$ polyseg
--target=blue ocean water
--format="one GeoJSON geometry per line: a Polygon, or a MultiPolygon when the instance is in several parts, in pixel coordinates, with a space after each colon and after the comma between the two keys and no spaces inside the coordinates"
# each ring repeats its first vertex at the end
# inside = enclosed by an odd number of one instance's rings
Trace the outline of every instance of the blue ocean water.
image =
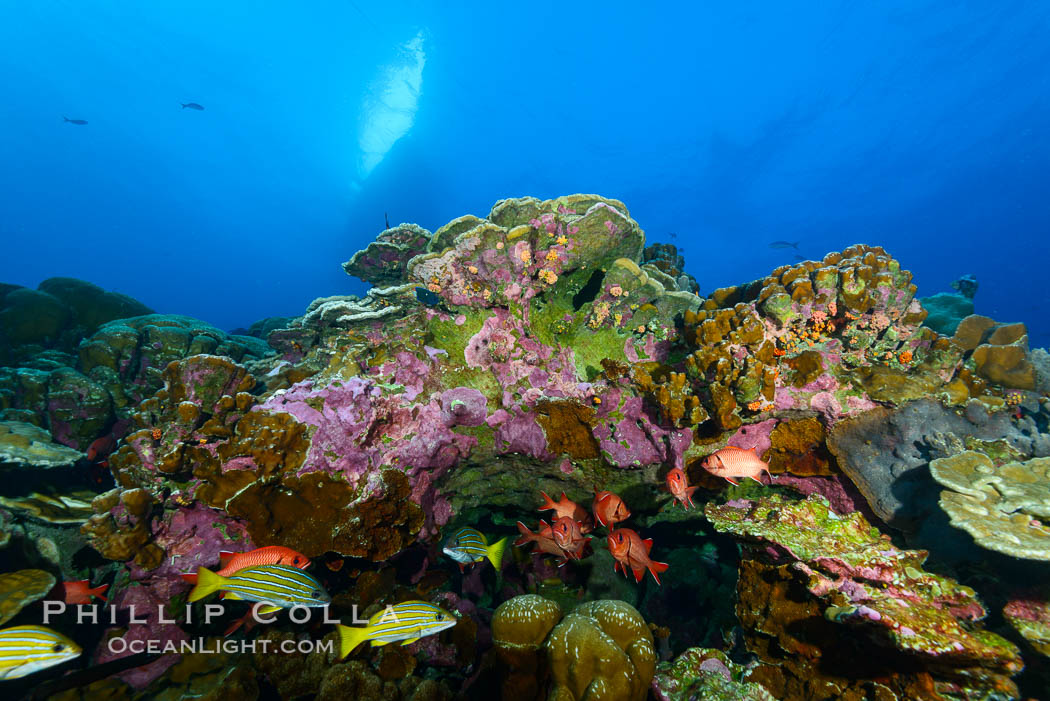
{"type": "Polygon", "coordinates": [[[590,192],[621,199],[652,240],[679,243],[703,292],[765,275],[776,265],[794,262],[795,250],[768,248],[774,240],[799,241],[798,254],[813,259],[856,242],[882,245],[914,273],[921,296],[949,290],[951,280],[970,272],[980,280],[976,309],[1001,321],[1026,321],[1035,346],[1050,343],[1045,270],[1050,258],[1047,168],[1050,163],[1050,5],[1041,2],[687,3],[645,8],[629,2],[532,3],[319,2],[307,3],[108,2],[97,5],[63,0],[0,4],[0,71],[5,77],[0,110],[0,229],[4,253],[1,280],[34,287],[48,276],[73,276],[131,295],[161,312],[189,314],[230,330],[270,315],[297,315],[317,296],[364,292],[364,284],[345,275],[339,265],[390,223],[415,222],[431,230],[468,211],[482,216],[501,197],[590,192]]]}

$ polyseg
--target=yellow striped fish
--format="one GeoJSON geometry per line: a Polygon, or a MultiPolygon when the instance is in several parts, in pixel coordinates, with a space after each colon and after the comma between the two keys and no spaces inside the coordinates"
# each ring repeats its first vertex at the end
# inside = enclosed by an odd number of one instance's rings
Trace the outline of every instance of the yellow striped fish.
{"type": "Polygon", "coordinates": [[[477,562],[486,558],[493,564],[497,571],[500,571],[507,538],[503,538],[490,546],[482,533],[474,528],[464,527],[456,532],[448,541],[443,548],[443,552],[459,564],[461,571],[465,564],[477,562]]]}
{"type": "Polygon", "coordinates": [[[317,580],[302,570],[288,565],[264,565],[242,569],[226,578],[204,567],[198,568],[196,585],[189,595],[190,603],[199,600],[217,591],[225,592],[227,599],[244,600],[269,604],[259,609],[263,613],[270,613],[277,610],[295,606],[318,607],[330,604],[331,598],[317,580]]]}
{"type": "Polygon", "coordinates": [[[78,645],[64,635],[45,627],[33,625],[23,625],[0,630],[0,680],[19,678],[62,663],[80,655],[82,651],[78,645]]]}
{"type": "Polygon", "coordinates": [[[340,660],[351,652],[360,644],[370,639],[372,646],[381,646],[392,642],[403,641],[401,645],[408,645],[423,637],[435,634],[456,625],[457,618],[434,604],[416,600],[390,606],[372,616],[365,627],[337,626],[340,638],[340,660]]]}

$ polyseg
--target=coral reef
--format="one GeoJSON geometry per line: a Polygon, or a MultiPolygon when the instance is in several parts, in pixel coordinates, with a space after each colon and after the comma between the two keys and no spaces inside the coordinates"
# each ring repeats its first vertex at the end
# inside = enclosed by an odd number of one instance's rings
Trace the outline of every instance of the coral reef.
{"type": "MultiPolygon", "coordinates": [[[[1017,691],[1009,678],[1023,667],[1018,650],[1011,643],[975,624],[986,615],[972,590],[950,579],[922,570],[927,553],[897,549],[859,514],[836,515],[822,497],[814,496],[794,503],[772,495],[761,499],[706,506],[705,513],[719,531],[731,533],[757,545],[742,567],[738,613],[746,628],[753,627],[751,650],[765,650],[764,662],[773,662],[774,647],[796,655],[794,669],[777,671],[780,689],[798,688],[807,675],[822,676],[813,665],[825,655],[836,656],[834,627],[847,626],[855,632],[853,639],[859,653],[888,666],[884,673],[895,679],[889,686],[905,698],[938,698],[932,693],[920,696],[907,695],[919,677],[930,676],[934,692],[1017,691]],[[813,598],[810,602],[796,600],[788,591],[799,586],[813,598]],[[792,609],[778,610],[785,597],[794,600],[792,609]],[[864,653],[863,638],[875,647],[864,653]],[[887,651],[897,650],[896,658],[887,651]]],[[[841,680],[830,680],[828,684],[843,685],[841,680]]]]}
{"type": "Polygon", "coordinates": [[[640,701],[646,698],[648,687],[653,677],[657,659],[651,631],[637,611],[625,602],[617,600],[599,600],[582,604],[563,618],[561,608],[554,602],[539,596],[526,594],[507,600],[494,612],[492,628],[493,640],[501,659],[511,670],[503,682],[503,698],[536,699],[548,674],[551,680],[549,699],[553,701],[580,701],[584,699],[599,698],[615,701],[640,701]]]}
{"type": "Polygon", "coordinates": [[[950,336],[954,334],[960,322],[966,317],[974,314],[974,304],[972,298],[956,293],[945,293],[941,292],[929,297],[922,297],[919,301],[928,314],[924,324],[941,335],[950,336]]]}
{"type": "Polygon", "coordinates": [[[653,694],[658,701],[689,701],[693,699],[718,699],[722,701],[775,701],[775,697],[760,684],[742,680],[748,674],[746,669],[733,662],[722,651],[700,648],[689,648],[672,662],[666,662],[659,664],[652,683],[653,694]]]}
{"type": "Polygon", "coordinates": [[[0,421],[0,464],[45,468],[71,465],[84,455],[79,451],[54,442],[49,432],[37,426],[19,421],[0,421]]]}
{"type": "Polygon", "coordinates": [[[298,318],[265,318],[240,335],[175,315],[122,315],[66,280],[51,281],[36,292],[0,285],[0,315],[21,339],[0,366],[0,460],[20,466],[0,501],[0,541],[11,570],[39,566],[49,578],[107,584],[112,620],[78,633],[117,674],[66,696],[433,699],[501,697],[518,700],[745,698],[1007,699],[1038,685],[1039,671],[1022,671],[1021,651],[996,633],[1015,636],[1031,668],[1046,646],[1046,592],[1021,592],[1006,570],[1040,573],[1046,559],[1050,404],[1037,392],[1050,387],[1050,355],[1028,348],[1026,327],[962,313],[973,294],[918,299],[910,274],[881,247],[861,245],[777,269],[761,279],[701,296],[677,246],[651,243],[623,203],[593,194],[541,199],[502,199],[484,216],[461,216],[432,233],[411,223],[389,228],[342,267],[373,286],[366,293],[316,298],[298,318]],[[181,606],[191,585],[180,576],[220,565],[220,552],[279,545],[305,555],[343,623],[407,600],[427,599],[458,615],[457,626],[404,646],[363,647],[339,662],[324,654],[170,654],[144,663],[108,649],[109,640],[218,641],[220,632],[270,644],[334,641],[331,627],[282,615],[267,627],[203,621],[181,606]],[[498,539],[539,518],[541,490],[579,503],[558,533],[574,545],[585,540],[574,528],[597,492],[618,495],[641,550],[656,541],[663,581],[619,577],[613,563],[632,560],[603,532],[560,567],[544,551],[510,553],[501,566],[461,572],[440,548],[450,531],[469,526],[498,539]],[[772,474],[737,486],[709,474],[707,457],[731,447],[748,451],[772,474]],[[984,599],[1004,608],[1004,619],[984,628],[984,599]],[[987,566],[971,557],[978,547],[994,549],[987,566]],[[688,488],[692,508],[670,506],[688,488]],[[158,606],[184,613],[162,618],[158,606]]]}
{"type": "Polygon", "coordinates": [[[0,625],[4,624],[18,614],[25,606],[42,598],[54,587],[56,579],[50,574],[42,570],[21,570],[16,572],[0,574],[0,625]]]}
{"type": "Polygon", "coordinates": [[[930,473],[936,481],[949,489],[941,493],[940,504],[950,517],[952,524],[969,532],[979,545],[1016,557],[1039,560],[1050,560],[1050,525],[1043,522],[1050,522],[1050,457],[1036,458],[1022,462],[1010,462],[997,466],[985,453],[967,451],[930,462],[930,473]]]}

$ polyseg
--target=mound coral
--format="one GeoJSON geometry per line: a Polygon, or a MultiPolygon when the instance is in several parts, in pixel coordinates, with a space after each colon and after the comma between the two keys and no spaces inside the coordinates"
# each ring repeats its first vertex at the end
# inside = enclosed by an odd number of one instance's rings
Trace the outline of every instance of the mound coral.
{"type": "Polygon", "coordinates": [[[640,701],[645,698],[656,667],[656,655],[651,631],[635,609],[624,601],[602,600],[585,603],[564,617],[558,604],[537,595],[521,595],[505,602],[494,612],[492,628],[493,640],[502,660],[513,670],[504,682],[504,693],[513,692],[513,698],[536,698],[542,682],[549,672],[551,680],[550,701],[580,701],[599,698],[611,701],[640,701]]]}

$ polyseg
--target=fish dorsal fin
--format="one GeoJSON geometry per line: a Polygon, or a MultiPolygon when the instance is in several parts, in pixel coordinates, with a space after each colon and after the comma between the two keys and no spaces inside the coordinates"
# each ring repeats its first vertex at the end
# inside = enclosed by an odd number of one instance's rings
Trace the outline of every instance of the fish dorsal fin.
{"type": "Polygon", "coordinates": [[[651,539],[644,539],[643,542],[645,546],[646,551],[647,555],[651,550],[653,544],[653,540],[651,539]]]}
{"type": "Polygon", "coordinates": [[[561,501],[564,502],[570,501],[569,500],[564,490],[561,494],[561,501]]]}
{"type": "Polygon", "coordinates": [[[539,522],[539,526],[538,530],[540,530],[540,531],[549,527],[549,525],[546,521],[541,519],[539,522]]]}
{"type": "Polygon", "coordinates": [[[226,567],[233,558],[235,556],[238,554],[230,551],[220,551],[219,555],[219,559],[221,567],[226,567]]]}

